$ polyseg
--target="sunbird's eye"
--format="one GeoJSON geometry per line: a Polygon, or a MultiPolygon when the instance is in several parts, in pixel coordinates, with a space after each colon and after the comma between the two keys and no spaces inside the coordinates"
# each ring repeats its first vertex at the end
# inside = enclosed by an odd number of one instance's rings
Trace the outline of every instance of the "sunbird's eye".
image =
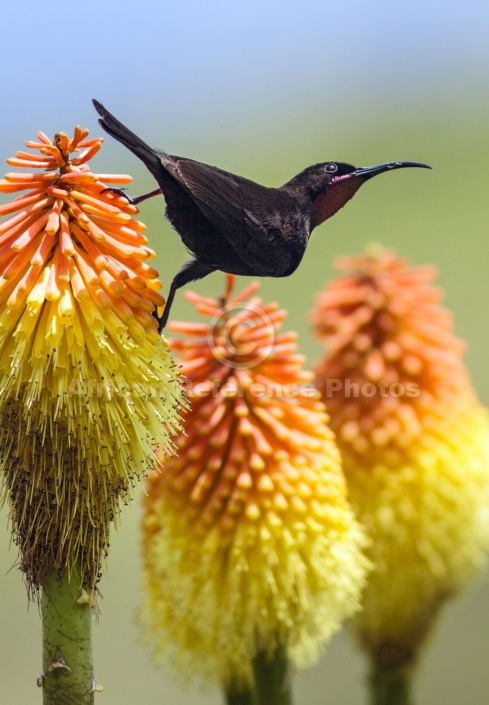
{"type": "Polygon", "coordinates": [[[338,168],[336,164],[334,163],[329,163],[325,165],[324,170],[329,173],[332,173],[336,172],[338,168]]]}

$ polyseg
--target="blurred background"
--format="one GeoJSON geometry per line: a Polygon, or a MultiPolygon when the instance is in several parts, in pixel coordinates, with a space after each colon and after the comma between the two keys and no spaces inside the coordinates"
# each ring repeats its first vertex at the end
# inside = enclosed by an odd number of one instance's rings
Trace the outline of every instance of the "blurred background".
{"type": "MultiPolygon", "coordinates": [[[[90,99],[96,97],[149,143],[175,154],[210,163],[269,185],[280,185],[309,164],[332,159],[365,166],[391,160],[418,160],[433,165],[434,171],[404,170],[371,181],[335,218],[316,230],[299,271],[291,279],[263,280],[263,298],[277,300],[290,311],[289,325],[300,332],[300,346],[311,366],[321,352],[305,318],[316,292],[331,275],[335,255],[359,253],[372,240],[394,247],[417,264],[436,263],[447,306],[455,312],[457,334],[468,342],[467,363],[481,398],[489,405],[488,349],[489,277],[489,210],[487,164],[489,157],[489,4],[481,2],[354,0],[332,3],[323,0],[226,2],[222,1],[138,2],[35,3],[16,0],[2,9],[2,92],[0,118],[0,158],[3,162],[41,129],[51,136],[58,130],[71,133],[76,123],[90,129],[92,137],[101,133],[90,99]]],[[[184,689],[170,670],[156,668],[138,642],[138,630],[134,620],[141,584],[138,531],[139,509],[137,502],[122,516],[122,528],[113,538],[107,571],[101,583],[101,616],[94,630],[96,678],[106,689],[96,700],[105,705],[144,703],[209,705],[222,703],[220,692],[204,692],[192,683],[184,689]]],[[[489,582],[486,575],[446,610],[424,660],[417,687],[417,704],[475,705],[489,701],[489,582]]],[[[34,680],[41,667],[41,624],[36,604],[28,605],[4,508],[0,515],[0,701],[14,705],[41,702],[34,680]]],[[[333,640],[319,665],[296,680],[296,705],[366,703],[364,662],[346,630],[333,640]]],[[[188,253],[163,218],[164,201],[160,196],[140,206],[165,289],[188,253]]],[[[139,161],[108,136],[104,148],[91,165],[100,172],[129,172],[134,176],[133,193],[140,194],[156,186],[139,161]]],[[[225,278],[219,272],[194,285],[199,292],[215,296],[222,292],[225,278]]],[[[192,311],[179,292],[171,317],[190,318],[192,311]]]]}

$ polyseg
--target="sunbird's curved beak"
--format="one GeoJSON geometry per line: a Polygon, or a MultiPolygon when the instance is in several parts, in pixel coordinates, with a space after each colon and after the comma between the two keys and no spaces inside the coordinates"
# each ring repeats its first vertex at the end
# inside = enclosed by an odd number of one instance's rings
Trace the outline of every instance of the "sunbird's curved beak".
{"type": "Polygon", "coordinates": [[[379,174],[396,169],[414,167],[432,169],[429,165],[423,163],[408,161],[398,161],[396,162],[392,162],[380,164],[368,167],[358,167],[352,174],[352,176],[360,177],[364,180],[367,180],[379,174]]]}

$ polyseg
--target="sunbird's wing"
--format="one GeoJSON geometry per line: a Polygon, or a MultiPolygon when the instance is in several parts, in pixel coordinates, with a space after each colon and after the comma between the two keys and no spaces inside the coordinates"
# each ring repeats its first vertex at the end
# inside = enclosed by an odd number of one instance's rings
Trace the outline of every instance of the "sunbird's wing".
{"type": "Polygon", "coordinates": [[[268,189],[248,180],[210,166],[189,159],[160,155],[162,165],[185,189],[206,219],[220,231],[236,253],[239,258],[250,265],[250,272],[260,276],[281,276],[277,269],[277,237],[272,237],[269,228],[254,216],[247,204],[250,199],[264,200],[268,189]]]}

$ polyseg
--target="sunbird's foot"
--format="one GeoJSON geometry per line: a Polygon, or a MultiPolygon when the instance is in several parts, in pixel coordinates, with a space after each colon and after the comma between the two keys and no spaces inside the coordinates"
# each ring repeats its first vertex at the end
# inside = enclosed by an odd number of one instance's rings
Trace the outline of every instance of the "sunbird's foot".
{"type": "Polygon", "coordinates": [[[167,324],[168,314],[166,311],[166,306],[165,309],[162,314],[163,315],[158,315],[157,309],[154,310],[152,314],[158,323],[158,332],[161,336],[161,334],[167,324]]]}
{"type": "Polygon", "coordinates": [[[124,189],[120,188],[107,188],[102,191],[102,193],[109,191],[125,198],[126,198],[131,205],[136,205],[145,200],[162,193],[162,190],[159,188],[152,191],[148,193],[138,196],[130,196],[126,193],[124,189]]]}
{"type": "Polygon", "coordinates": [[[127,194],[123,188],[109,188],[102,189],[101,193],[111,192],[116,195],[121,196],[127,200],[131,205],[135,205],[139,202],[141,197],[133,197],[127,194]]]}

